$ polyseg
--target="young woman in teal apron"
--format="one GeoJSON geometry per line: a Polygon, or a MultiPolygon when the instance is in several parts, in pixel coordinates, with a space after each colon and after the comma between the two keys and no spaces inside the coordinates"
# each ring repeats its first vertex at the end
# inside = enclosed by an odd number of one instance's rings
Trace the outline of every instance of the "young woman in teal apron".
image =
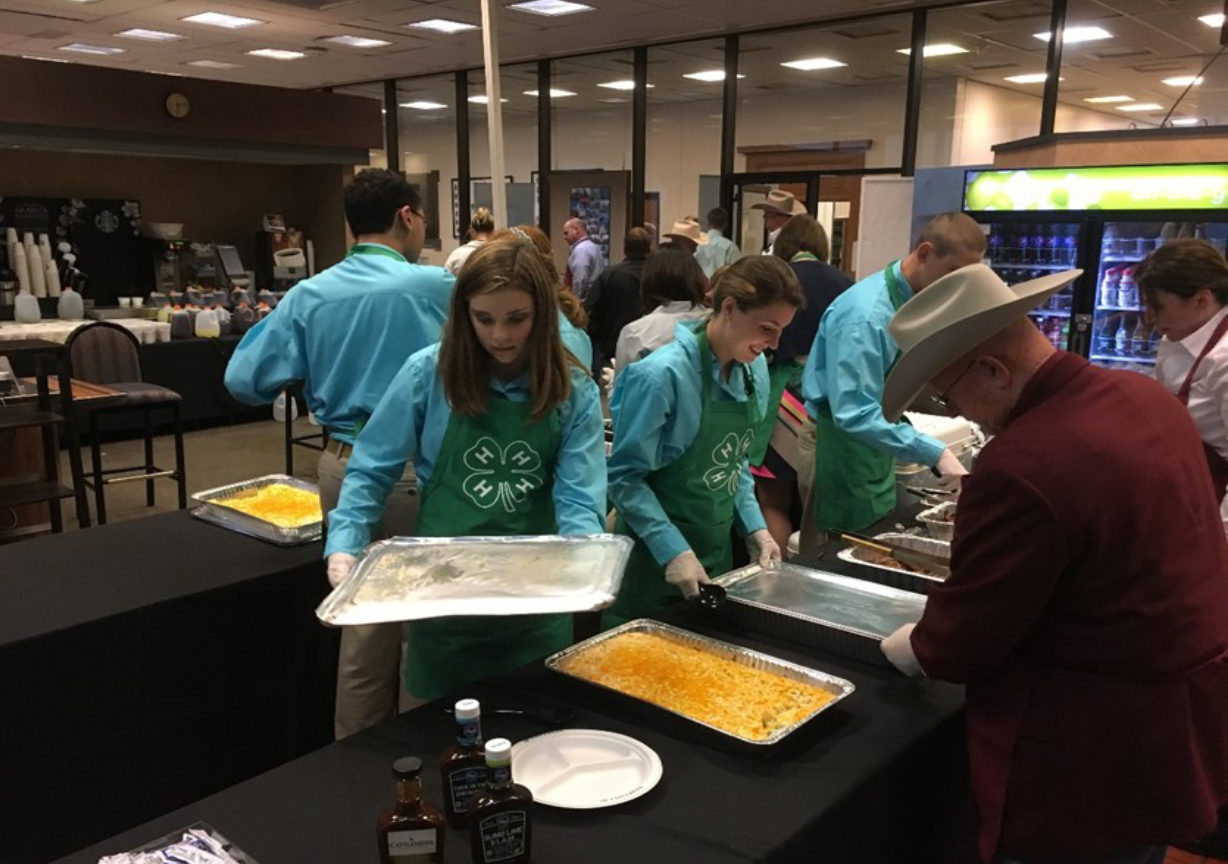
{"type": "Polygon", "coordinates": [[[637,540],[618,599],[604,620],[608,626],[647,614],[672,601],[697,593],[699,584],[731,568],[731,527],[747,538],[753,557],[766,567],[780,559],[780,549],[767,532],[747,466],[747,452],[767,405],[769,386],[764,351],[775,346],[803,299],[795,276],[787,265],[775,258],[752,256],[731,264],[714,286],[713,315],[700,324],[679,324],[675,341],[627,367],[618,380],[610,406],[616,434],[609,466],[611,498],[619,513],[616,530],[637,540]]]}
{"type": "MultiPolygon", "coordinates": [[[[564,349],[560,339],[556,290],[530,243],[510,238],[488,242],[471,255],[457,283],[441,344],[413,355],[393,382],[360,435],[350,460],[339,504],[330,517],[329,553],[357,553],[369,543],[371,526],[377,522],[385,488],[412,457],[423,489],[418,528],[419,536],[562,534],[579,535],[603,533],[605,508],[604,435],[597,385],[564,349]]],[[[411,623],[406,688],[418,698],[438,698],[479,679],[503,672],[570,644],[571,617],[555,615],[432,619],[411,623]]]]}

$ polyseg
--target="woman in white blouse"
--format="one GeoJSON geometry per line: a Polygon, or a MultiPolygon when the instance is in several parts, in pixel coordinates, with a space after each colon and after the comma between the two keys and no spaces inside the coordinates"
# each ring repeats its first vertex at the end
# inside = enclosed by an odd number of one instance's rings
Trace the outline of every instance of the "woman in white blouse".
{"type": "Polygon", "coordinates": [[[459,274],[460,270],[473,252],[490,239],[492,234],[495,230],[495,224],[491,213],[486,207],[478,207],[474,212],[469,226],[468,241],[460,246],[451,253],[445,261],[444,268],[455,276],[459,274]]]}
{"type": "Polygon", "coordinates": [[[1157,359],[1157,380],[1186,404],[1204,442],[1213,481],[1228,531],[1228,383],[1228,262],[1216,247],[1201,239],[1177,239],[1156,250],[1137,267],[1135,278],[1145,297],[1147,319],[1163,336],[1157,359]]]}
{"type": "Polygon", "coordinates": [[[615,356],[615,373],[620,373],[629,364],[646,356],[658,348],[673,341],[676,324],[705,318],[711,310],[703,303],[709,282],[692,253],[681,249],[661,247],[647,258],[641,280],[641,299],[645,315],[623,327],[617,342],[615,356]]]}

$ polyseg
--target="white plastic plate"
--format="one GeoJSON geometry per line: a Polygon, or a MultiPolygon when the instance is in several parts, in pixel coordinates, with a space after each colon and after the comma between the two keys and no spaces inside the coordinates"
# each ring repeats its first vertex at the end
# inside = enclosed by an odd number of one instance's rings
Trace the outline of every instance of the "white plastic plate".
{"type": "Polygon", "coordinates": [[[663,772],[661,761],[654,750],[634,738],[603,730],[570,729],[540,735],[517,743],[512,750],[514,781],[529,788],[537,802],[550,806],[569,809],[594,809],[617,805],[640,797],[655,787],[663,772]]]}

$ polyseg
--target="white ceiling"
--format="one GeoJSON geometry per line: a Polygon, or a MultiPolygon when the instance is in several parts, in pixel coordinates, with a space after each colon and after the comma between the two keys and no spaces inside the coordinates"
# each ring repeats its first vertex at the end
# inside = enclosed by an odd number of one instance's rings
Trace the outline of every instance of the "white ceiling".
{"type": "MultiPolygon", "coordinates": [[[[450,36],[409,30],[403,25],[435,16],[479,24],[478,0],[242,0],[216,3],[205,0],[0,0],[0,54],[66,59],[110,67],[295,88],[333,86],[379,99],[380,85],[343,86],[355,82],[426,75],[482,65],[480,30],[450,36]],[[260,19],[268,23],[234,31],[181,22],[182,17],[213,10],[260,19]],[[174,32],[187,38],[167,43],[151,43],[113,35],[132,26],[174,32]],[[382,49],[353,49],[318,41],[342,33],[392,41],[382,49]],[[110,58],[68,54],[57,47],[73,42],[122,47],[126,52],[110,58]],[[281,61],[245,56],[245,51],[265,47],[308,51],[305,59],[281,61]],[[184,64],[199,59],[242,64],[231,70],[211,70],[184,64]]],[[[816,19],[815,0],[590,0],[596,11],[550,19],[507,9],[500,11],[500,52],[504,63],[591,51],[607,53],[556,62],[554,86],[577,92],[566,107],[604,107],[631,94],[596,87],[601,82],[632,77],[631,51],[618,47],[816,19]]],[[[1182,90],[1160,83],[1165,77],[1196,73],[1218,48],[1218,31],[1196,20],[1223,7],[1220,0],[1069,0],[1068,26],[1096,24],[1113,33],[1113,39],[1066,46],[1061,101],[1147,124],[1157,123],[1182,90]],[[1086,96],[1119,94],[1162,105],[1160,111],[1131,114],[1083,102],[1086,96]]],[[[742,39],[740,99],[790,90],[905,84],[908,60],[896,50],[908,46],[911,1],[827,0],[821,7],[824,18],[882,10],[885,18],[749,36],[742,39]],[[833,70],[805,73],[779,66],[782,61],[823,55],[849,64],[833,70]]],[[[1006,83],[1005,76],[1044,71],[1047,45],[1032,34],[1048,30],[1049,3],[1044,0],[1001,0],[972,6],[931,11],[927,42],[956,42],[968,53],[926,60],[926,77],[960,77],[1039,95],[1044,85],[1006,83]]],[[[724,60],[720,38],[650,50],[651,102],[678,102],[720,97],[721,85],[688,81],[682,74],[719,67],[724,60]]],[[[1174,115],[1228,122],[1228,59],[1220,59],[1174,115]]],[[[505,111],[533,111],[535,101],[522,93],[536,85],[532,66],[504,70],[505,111]]],[[[450,106],[433,116],[449,117],[454,96],[450,80],[435,78],[401,83],[405,98],[430,99],[450,106]]],[[[470,92],[481,92],[482,75],[473,73],[470,92]]]]}

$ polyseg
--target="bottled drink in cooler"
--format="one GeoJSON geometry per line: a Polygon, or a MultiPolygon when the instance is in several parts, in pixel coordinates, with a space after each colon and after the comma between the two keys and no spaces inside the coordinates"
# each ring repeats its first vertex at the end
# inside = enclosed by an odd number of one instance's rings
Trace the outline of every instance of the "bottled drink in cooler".
{"type": "Polygon", "coordinates": [[[1016,237],[1017,252],[1018,256],[1017,263],[1024,264],[1031,263],[1032,259],[1030,247],[1031,239],[1030,232],[1032,227],[1028,225],[1019,225],[1016,237]]]}
{"type": "Polygon", "coordinates": [[[1117,305],[1122,308],[1129,309],[1138,308],[1139,300],[1136,284],[1134,278],[1135,268],[1129,267],[1121,270],[1117,294],[1117,305]]]}
{"type": "Polygon", "coordinates": [[[1077,259],[1078,235],[1078,225],[1068,225],[1064,236],[1062,239],[1063,249],[1065,257],[1062,263],[1072,266],[1077,259]]]}
{"type": "Polygon", "coordinates": [[[1141,315],[1133,332],[1131,342],[1131,353],[1137,357],[1147,357],[1149,354],[1149,341],[1150,329],[1145,323],[1141,315]]]}
{"type": "Polygon", "coordinates": [[[1109,267],[1104,272],[1099,298],[1099,307],[1113,307],[1117,305],[1118,294],[1121,272],[1119,268],[1109,267]]]}
{"type": "Polygon", "coordinates": [[[1032,260],[1038,264],[1045,264],[1049,263],[1049,259],[1047,255],[1048,247],[1047,230],[1045,224],[1037,224],[1033,226],[1029,245],[1032,253],[1032,260]]]}
{"type": "Polygon", "coordinates": [[[1108,223],[1105,228],[1102,243],[1102,256],[1114,256],[1118,254],[1119,248],[1117,229],[1115,223],[1108,223]]]}
{"type": "Polygon", "coordinates": [[[1063,244],[1065,231],[1067,226],[1055,225],[1051,229],[1046,236],[1046,258],[1049,264],[1061,265],[1065,260],[1063,244]]]}
{"type": "Polygon", "coordinates": [[[1001,258],[1002,237],[1000,233],[1000,226],[992,225],[987,240],[987,256],[991,262],[999,262],[1001,258]]]}
{"type": "Polygon", "coordinates": [[[1132,319],[1128,316],[1123,316],[1119,326],[1115,334],[1115,346],[1114,353],[1120,356],[1128,356],[1130,352],[1133,328],[1133,324],[1132,319]]]}

